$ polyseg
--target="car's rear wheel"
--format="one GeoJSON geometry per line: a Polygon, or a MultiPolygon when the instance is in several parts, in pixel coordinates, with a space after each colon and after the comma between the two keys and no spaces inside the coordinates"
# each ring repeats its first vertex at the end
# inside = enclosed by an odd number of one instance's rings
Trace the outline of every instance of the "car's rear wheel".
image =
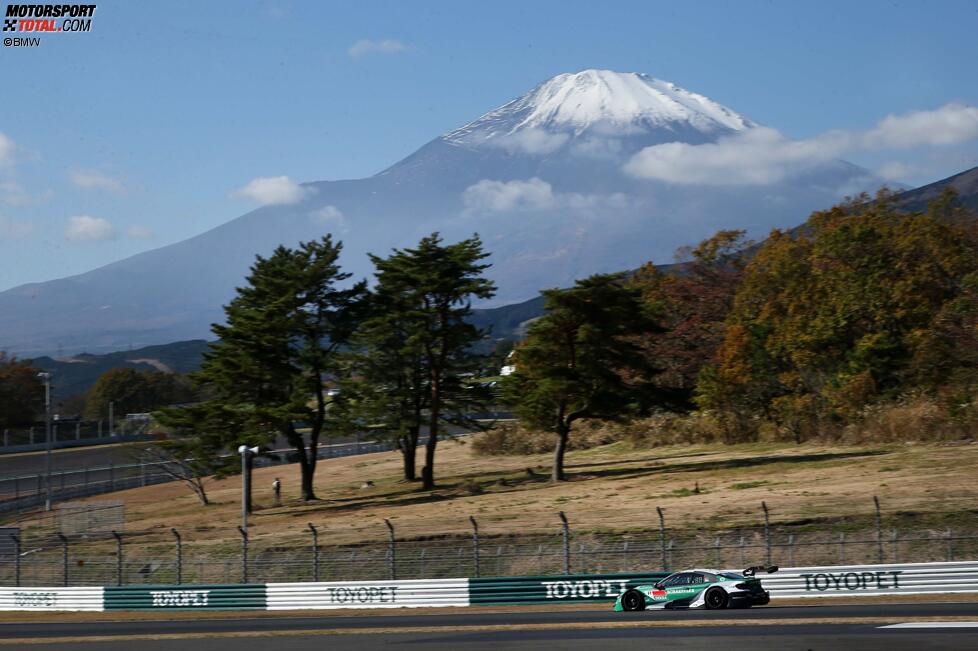
{"type": "Polygon", "coordinates": [[[637,611],[644,610],[646,606],[644,596],[637,590],[632,589],[625,592],[621,598],[621,602],[623,610],[628,611],[637,611]]]}
{"type": "Polygon", "coordinates": [[[704,597],[704,604],[707,609],[723,609],[727,607],[729,599],[727,594],[722,588],[715,587],[707,590],[707,591],[704,597]]]}

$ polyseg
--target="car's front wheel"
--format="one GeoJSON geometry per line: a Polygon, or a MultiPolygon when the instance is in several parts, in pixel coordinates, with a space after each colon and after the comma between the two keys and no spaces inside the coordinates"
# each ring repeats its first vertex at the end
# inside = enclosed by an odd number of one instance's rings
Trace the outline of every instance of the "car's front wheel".
{"type": "Polygon", "coordinates": [[[637,590],[632,589],[625,592],[621,598],[621,602],[623,610],[628,611],[640,611],[645,609],[646,605],[644,596],[637,590]]]}
{"type": "Polygon", "coordinates": [[[729,599],[727,593],[721,588],[715,587],[707,590],[707,591],[704,597],[704,604],[707,609],[723,609],[727,607],[729,599]]]}

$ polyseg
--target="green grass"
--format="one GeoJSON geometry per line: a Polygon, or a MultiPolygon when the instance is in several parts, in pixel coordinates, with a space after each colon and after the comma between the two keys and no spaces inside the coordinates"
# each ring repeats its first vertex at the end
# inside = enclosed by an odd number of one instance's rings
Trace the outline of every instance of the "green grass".
{"type": "Polygon", "coordinates": [[[731,485],[730,488],[734,490],[744,490],[754,488],[765,485],[769,484],[769,482],[765,480],[756,480],[758,481],[753,481],[736,483],[731,485]]]}

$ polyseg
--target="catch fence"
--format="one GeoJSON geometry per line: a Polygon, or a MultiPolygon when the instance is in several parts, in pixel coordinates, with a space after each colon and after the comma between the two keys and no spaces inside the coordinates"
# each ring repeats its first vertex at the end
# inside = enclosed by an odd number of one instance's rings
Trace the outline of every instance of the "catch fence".
{"type": "MultiPolygon", "coordinates": [[[[129,464],[111,464],[67,470],[53,470],[50,475],[52,503],[105,494],[116,491],[176,481],[180,464],[173,461],[143,461],[129,464]]],[[[0,477],[0,513],[15,514],[26,513],[44,504],[46,500],[46,475],[39,473],[0,477]]],[[[322,459],[355,455],[392,450],[390,443],[358,440],[350,443],[324,444],[319,446],[318,457],[322,459]]],[[[292,450],[272,450],[255,460],[255,467],[273,466],[296,462],[292,450]]]]}
{"type": "Polygon", "coordinates": [[[978,558],[978,532],[968,530],[908,530],[878,526],[850,532],[833,532],[829,528],[762,525],[715,533],[679,531],[666,528],[602,532],[575,530],[573,518],[554,513],[551,529],[512,521],[471,518],[454,531],[433,536],[422,523],[375,522],[356,531],[357,542],[349,542],[350,532],[310,524],[287,540],[269,527],[253,526],[249,531],[200,528],[184,531],[163,527],[140,531],[92,531],[75,536],[34,526],[10,537],[10,545],[0,547],[0,585],[85,586],[151,584],[217,584],[322,581],[435,579],[457,577],[581,574],[660,571],[670,568],[699,567],[738,568],[758,564],[798,566],[954,561],[978,558]]]}

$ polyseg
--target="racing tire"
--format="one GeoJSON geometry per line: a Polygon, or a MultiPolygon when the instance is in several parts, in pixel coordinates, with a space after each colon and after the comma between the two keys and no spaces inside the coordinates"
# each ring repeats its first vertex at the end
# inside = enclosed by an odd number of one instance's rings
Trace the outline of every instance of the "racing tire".
{"type": "Polygon", "coordinates": [[[628,611],[640,611],[645,610],[646,606],[645,597],[637,590],[633,589],[625,592],[621,598],[621,602],[623,610],[628,611]]]}
{"type": "Polygon", "coordinates": [[[708,589],[704,597],[704,604],[706,609],[714,610],[719,609],[724,609],[728,606],[729,598],[726,592],[722,588],[715,587],[708,589]]]}

